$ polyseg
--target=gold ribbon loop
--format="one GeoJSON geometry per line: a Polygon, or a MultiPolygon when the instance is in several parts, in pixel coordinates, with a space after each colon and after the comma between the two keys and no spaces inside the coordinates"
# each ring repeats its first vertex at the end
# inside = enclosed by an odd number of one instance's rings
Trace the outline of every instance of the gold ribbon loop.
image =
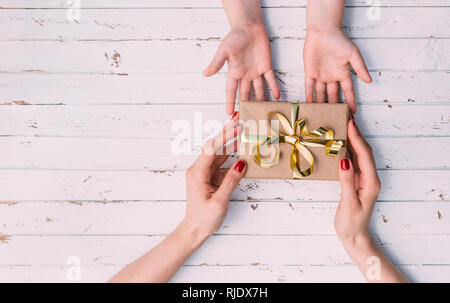
{"type": "Polygon", "coordinates": [[[290,159],[290,167],[293,172],[293,179],[299,179],[308,176],[313,172],[314,162],[314,157],[307,147],[325,147],[325,155],[336,156],[342,147],[346,147],[346,140],[334,140],[334,132],[326,127],[320,127],[310,132],[307,129],[305,119],[297,119],[299,107],[299,103],[291,103],[291,119],[290,121],[282,114],[278,112],[268,112],[266,122],[271,131],[274,135],[269,136],[259,135],[244,135],[240,138],[245,142],[256,142],[252,152],[255,161],[260,167],[267,168],[274,166],[278,163],[280,155],[278,144],[285,143],[290,144],[292,148],[290,159]],[[271,119],[274,115],[278,118],[285,133],[280,132],[272,127],[271,119]],[[267,146],[271,151],[268,158],[262,158],[260,151],[260,147],[267,146]],[[309,165],[307,169],[301,170],[300,155],[307,161],[309,165]],[[324,139],[318,139],[324,136],[324,139]],[[310,139],[304,137],[311,137],[310,139]]]}

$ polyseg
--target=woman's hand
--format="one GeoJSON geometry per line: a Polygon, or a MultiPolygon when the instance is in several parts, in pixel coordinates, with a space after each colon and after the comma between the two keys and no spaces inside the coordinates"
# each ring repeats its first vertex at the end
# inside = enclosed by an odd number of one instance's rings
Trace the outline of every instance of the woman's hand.
{"type": "Polygon", "coordinates": [[[339,176],[342,190],[341,195],[341,199],[337,209],[335,220],[335,228],[338,236],[349,255],[369,282],[409,282],[396,268],[389,260],[373,239],[370,232],[369,228],[372,212],[380,190],[380,181],[377,172],[374,158],[370,147],[361,134],[353,119],[349,121],[348,128],[349,149],[353,160],[346,158],[341,160],[339,171],[339,176]]]}
{"type": "Polygon", "coordinates": [[[231,30],[221,43],[211,63],[205,70],[203,74],[208,77],[213,75],[220,71],[227,60],[228,64],[228,76],[226,88],[226,101],[227,105],[226,109],[227,113],[231,115],[235,109],[235,105],[236,93],[239,85],[239,92],[240,100],[250,100],[250,95],[251,85],[253,84],[256,100],[265,100],[263,76],[265,78],[271,90],[273,95],[276,99],[280,98],[280,92],[272,68],[271,50],[269,41],[265,27],[263,23],[259,1],[257,0],[236,1],[232,0],[223,0],[223,4],[232,28],[231,30]]]}
{"type": "Polygon", "coordinates": [[[187,204],[186,215],[183,223],[190,226],[204,237],[208,237],[218,230],[222,224],[228,209],[229,201],[231,195],[243,176],[246,167],[246,163],[242,161],[236,162],[230,169],[226,170],[220,169],[230,154],[235,152],[237,148],[237,141],[233,142],[232,146],[225,146],[226,142],[235,137],[239,132],[241,128],[238,120],[238,114],[235,114],[228,124],[219,135],[205,144],[201,154],[195,162],[187,171],[186,175],[187,197],[187,204]]]}
{"type": "Polygon", "coordinates": [[[228,140],[233,139],[239,132],[238,116],[236,113],[219,135],[205,144],[201,154],[196,161],[188,170],[186,175],[187,193],[187,205],[186,216],[179,226],[154,248],[124,268],[108,281],[113,283],[124,282],[168,282],[190,255],[202,245],[206,239],[219,229],[227,212],[230,196],[243,176],[246,165],[243,161],[238,161],[227,171],[219,169],[230,153],[236,151],[237,144],[232,144],[231,148],[227,148],[226,144],[228,140]]]}
{"type": "Polygon", "coordinates": [[[341,200],[338,207],[335,220],[335,228],[338,236],[343,243],[357,243],[367,241],[370,237],[369,227],[371,215],[380,190],[380,181],[376,169],[375,161],[370,146],[361,135],[356,127],[353,118],[348,125],[348,133],[349,147],[353,161],[347,158],[342,159],[340,165],[339,175],[342,188],[341,196],[341,200]]]}

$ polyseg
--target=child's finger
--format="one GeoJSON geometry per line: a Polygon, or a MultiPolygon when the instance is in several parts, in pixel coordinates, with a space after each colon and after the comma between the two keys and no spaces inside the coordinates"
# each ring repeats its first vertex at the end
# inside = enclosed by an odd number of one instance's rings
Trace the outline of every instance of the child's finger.
{"type": "Polygon", "coordinates": [[[316,81],[315,90],[316,102],[320,103],[324,103],[325,101],[326,83],[318,81],[316,81]]]}
{"type": "Polygon", "coordinates": [[[327,89],[328,102],[331,103],[338,103],[338,84],[335,82],[331,83],[327,83],[326,87],[327,89]]]}
{"type": "Polygon", "coordinates": [[[226,96],[226,111],[228,115],[232,115],[235,111],[235,107],[236,93],[238,86],[238,81],[235,79],[229,74],[228,75],[227,81],[226,96]]]}
{"type": "Polygon", "coordinates": [[[356,102],[354,93],[352,80],[350,76],[349,78],[345,80],[340,82],[342,90],[343,90],[346,101],[349,106],[351,114],[355,114],[356,112],[356,102]]]}
{"type": "Polygon", "coordinates": [[[305,89],[306,101],[311,103],[314,102],[314,85],[315,81],[313,78],[306,76],[305,77],[305,89]]]}
{"type": "Polygon", "coordinates": [[[241,79],[240,82],[239,87],[240,85],[240,90],[239,94],[240,100],[245,101],[246,101],[250,100],[250,96],[251,82],[248,80],[241,79]]]}
{"type": "Polygon", "coordinates": [[[219,47],[216,53],[209,66],[204,70],[203,75],[207,77],[208,77],[215,74],[220,71],[220,70],[223,66],[226,60],[227,56],[226,52],[224,51],[222,47],[219,46],[219,47]]]}
{"type": "Polygon", "coordinates": [[[369,73],[365,63],[358,49],[352,54],[352,55],[349,60],[352,67],[360,79],[361,79],[365,82],[368,83],[372,82],[372,79],[369,73]]]}
{"type": "Polygon", "coordinates": [[[279,99],[280,97],[280,93],[276,78],[275,77],[272,69],[270,70],[264,74],[264,76],[272,92],[272,94],[275,99],[279,99]]]}
{"type": "Polygon", "coordinates": [[[264,86],[262,77],[259,77],[253,80],[253,87],[255,92],[255,96],[257,101],[262,101],[265,99],[264,90],[264,86]]]}

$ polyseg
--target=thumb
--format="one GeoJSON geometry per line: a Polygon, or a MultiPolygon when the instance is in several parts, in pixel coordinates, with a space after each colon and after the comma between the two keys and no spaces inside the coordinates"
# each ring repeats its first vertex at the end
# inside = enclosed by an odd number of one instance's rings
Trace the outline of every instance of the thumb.
{"type": "Polygon", "coordinates": [[[341,199],[342,203],[346,203],[353,204],[354,207],[357,204],[359,204],[359,200],[358,195],[356,191],[355,184],[354,168],[351,162],[348,158],[344,158],[340,161],[339,174],[339,178],[341,185],[341,199]]]}
{"type": "Polygon", "coordinates": [[[222,68],[225,63],[227,57],[226,53],[220,45],[216,53],[209,66],[203,71],[203,75],[207,77],[211,76],[215,74],[222,68]]]}
{"type": "Polygon", "coordinates": [[[372,82],[372,79],[369,73],[365,63],[358,49],[355,50],[349,60],[352,67],[360,79],[361,79],[365,82],[368,83],[372,82]]]}
{"type": "Polygon", "coordinates": [[[216,192],[215,195],[219,200],[225,203],[229,201],[234,190],[237,186],[242,178],[245,172],[246,168],[246,161],[239,161],[233,165],[228,171],[223,180],[222,183],[216,192]]]}

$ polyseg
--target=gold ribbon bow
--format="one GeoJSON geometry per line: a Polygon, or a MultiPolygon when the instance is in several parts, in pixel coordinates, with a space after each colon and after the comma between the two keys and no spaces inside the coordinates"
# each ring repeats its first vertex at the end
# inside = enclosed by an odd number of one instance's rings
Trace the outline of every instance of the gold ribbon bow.
{"type": "Polygon", "coordinates": [[[271,144],[278,142],[280,143],[287,143],[293,146],[291,153],[290,160],[290,167],[293,172],[293,179],[299,179],[308,176],[313,172],[314,162],[314,158],[312,154],[305,146],[316,147],[324,147],[326,155],[336,156],[342,147],[346,147],[346,140],[334,140],[334,131],[324,127],[320,127],[310,133],[307,128],[305,119],[301,119],[297,120],[299,107],[299,103],[292,103],[291,106],[291,122],[282,114],[278,112],[268,112],[266,122],[274,135],[270,136],[254,135],[243,135],[243,142],[257,142],[252,151],[255,161],[260,167],[267,168],[276,165],[279,159],[280,153],[279,147],[271,144]],[[260,151],[260,147],[267,144],[276,149],[275,152],[268,160],[261,157],[260,151]],[[280,121],[283,128],[288,134],[281,133],[273,129],[271,123],[271,116],[276,115],[280,121]],[[300,167],[300,155],[302,155],[309,164],[309,168],[302,170],[300,167]],[[325,136],[325,139],[319,139],[317,138],[325,136]],[[304,138],[305,137],[312,137],[312,139],[304,138]]]}

